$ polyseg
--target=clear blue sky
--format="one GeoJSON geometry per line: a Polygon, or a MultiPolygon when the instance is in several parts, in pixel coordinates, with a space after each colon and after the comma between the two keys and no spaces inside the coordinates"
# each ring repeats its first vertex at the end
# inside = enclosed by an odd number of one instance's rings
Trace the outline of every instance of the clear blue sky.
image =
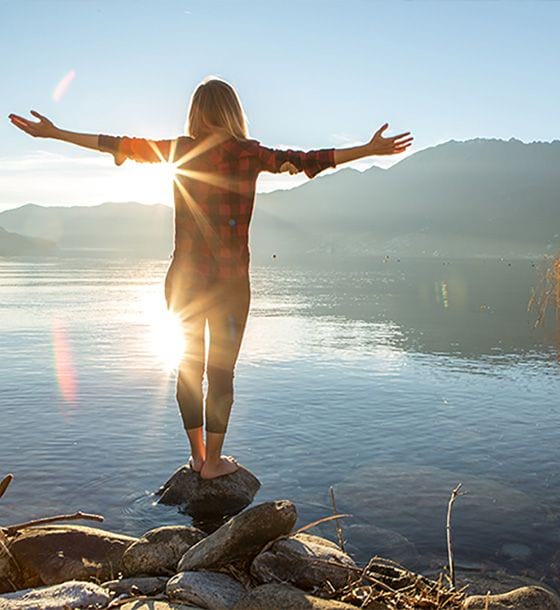
{"type": "MultiPolygon", "coordinates": [[[[348,145],[364,141],[386,120],[395,131],[413,130],[416,150],[452,139],[462,140],[475,137],[518,138],[524,141],[559,139],[560,2],[417,2],[340,0],[268,1],[161,0],[149,2],[121,0],[54,1],[0,0],[0,110],[0,209],[29,202],[49,204],[90,204],[108,200],[168,200],[169,193],[159,197],[163,176],[145,168],[114,168],[110,157],[57,142],[33,139],[16,130],[5,117],[11,112],[25,114],[33,107],[66,129],[167,138],[182,133],[190,93],[204,76],[212,74],[225,78],[237,88],[249,118],[251,135],[269,146],[296,146],[304,149],[348,145]],[[77,74],[59,102],[53,100],[53,88],[71,69],[77,74]]],[[[261,191],[293,184],[290,176],[268,176],[258,184],[261,191]]]]}

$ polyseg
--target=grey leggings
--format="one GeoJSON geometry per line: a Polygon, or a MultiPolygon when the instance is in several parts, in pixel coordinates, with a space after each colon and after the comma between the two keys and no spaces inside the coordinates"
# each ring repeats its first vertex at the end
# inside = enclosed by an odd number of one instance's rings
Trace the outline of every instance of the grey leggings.
{"type": "Polygon", "coordinates": [[[176,261],[171,263],[165,281],[165,295],[168,308],[179,315],[185,339],[185,348],[178,370],[176,395],[185,431],[203,426],[203,378],[205,367],[205,325],[208,320],[210,338],[206,370],[208,385],[206,400],[206,428],[208,432],[225,433],[228,425],[233,399],[233,384],[234,372],[249,311],[251,296],[249,277],[213,280],[196,279],[196,275],[180,267],[176,261]]]}

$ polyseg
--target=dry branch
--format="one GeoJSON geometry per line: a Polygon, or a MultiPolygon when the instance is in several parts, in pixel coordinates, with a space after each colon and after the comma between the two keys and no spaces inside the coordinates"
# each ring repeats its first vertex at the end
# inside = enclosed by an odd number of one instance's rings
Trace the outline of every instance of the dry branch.
{"type": "Polygon", "coordinates": [[[91,520],[99,522],[104,522],[104,517],[100,515],[86,513],[79,511],[75,513],[60,515],[38,519],[2,528],[0,528],[7,536],[12,535],[23,529],[31,527],[38,526],[60,521],[79,520],[91,520]]]}

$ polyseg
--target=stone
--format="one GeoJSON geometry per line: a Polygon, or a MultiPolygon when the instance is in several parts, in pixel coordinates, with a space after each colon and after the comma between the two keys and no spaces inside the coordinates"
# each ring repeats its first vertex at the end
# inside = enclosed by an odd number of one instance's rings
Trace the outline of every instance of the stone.
{"type": "Polygon", "coordinates": [[[180,561],[178,567],[178,571],[188,571],[198,569],[210,569],[222,567],[234,561],[244,559],[250,559],[257,555],[267,543],[280,536],[289,534],[297,520],[297,513],[294,504],[288,500],[278,500],[260,504],[244,511],[230,519],[217,530],[187,550],[180,561]]]}
{"type": "Polygon", "coordinates": [[[187,605],[180,603],[172,602],[165,600],[137,600],[129,602],[122,605],[118,606],[118,610],[206,610],[198,606],[187,605]]]}
{"type": "Polygon", "coordinates": [[[214,572],[199,571],[187,572],[179,573],[168,581],[166,589],[167,596],[173,600],[195,604],[211,610],[230,610],[245,594],[247,590],[236,580],[227,574],[214,572]]]}
{"type": "Polygon", "coordinates": [[[206,536],[204,532],[196,528],[188,526],[164,526],[149,531],[127,548],[123,556],[124,573],[128,576],[139,575],[172,575],[176,573],[177,564],[187,550],[206,536]]]}
{"type": "Polygon", "coordinates": [[[254,474],[241,465],[235,473],[208,480],[203,479],[188,464],[176,470],[170,478],[156,493],[159,497],[158,502],[167,505],[178,505],[183,512],[197,519],[210,519],[222,516],[231,516],[237,514],[251,503],[260,487],[260,483],[254,474]]]}
{"type": "Polygon", "coordinates": [[[19,588],[36,587],[61,583],[70,580],[86,580],[95,579],[102,582],[113,579],[122,571],[122,557],[126,549],[137,539],[130,537],[91,527],[72,525],[37,526],[22,530],[9,540],[8,549],[12,554],[21,570],[19,588]]]}
{"type": "Polygon", "coordinates": [[[60,584],[44,587],[27,589],[8,594],[0,595],[0,610],[59,610],[63,608],[78,609],[96,607],[104,607],[111,602],[113,596],[104,588],[94,583],[71,580],[60,584]]]}
{"type": "Polygon", "coordinates": [[[0,593],[12,591],[20,587],[21,576],[17,565],[14,558],[8,549],[7,545],[9,540],[5,534],[0,531],[0,593]]]}
{"type": "Polygon", "coordinates": [[[124,578],[103,583],[102,586],[117,596],[124,594],[135,594],[153,596],[164,592],[169,577],[153,576],[146,577],[138,577],[124,578]]]}
{"type": "MultiPolygon", "coordinates": [[[[510,574],[502,570],[493,570],[483,569],[478,571],[466,570],[457,570],[457,589],[462,588],[468,584],[467,595],[471,596],[478,595],[484,595],[488,592],[493,595],[504,593],[523,587],[534,586],[546,587],[543,583],[527,576],[516,574],[510,574]]],[[[435,579],[439,575],[439,571],[433,575],[435,579]]]]}
{"type": "Polygon", "coordinates": [[[289,585],[279,584],[266,584],[256,587],[246,594],[232,610],[336,610],[355,610],[357,606],[334,600],[328,600],[313,596],[289,585]]]}
{"type": "Polygon", "coordinates": [[[251,574],[261,583],[285,582],[290,583],[299,588],[309,590],[323,586],[327,580],[337,589],[342,587],[355,576],[355,570],[351,569],[357,567],[353,559],[339,548],[336,544],[324,538],[304,533],[299,533],[273,543],[271,547],[257,555],[251,565],[251,574]],[[335,565],[326,562],[335,562],[343,566],[335,565]]]}
{"type": "Polygon", "coordinates": [[[467,597],[464,604],[464,610],[560,610],[560,598],[552,592],[540,586],[529,586],[519,588],[509,592],[496,595],[479,595],[467,597]]]}
{"type": "MultiPolygon", "coordinates": [[[[372,553],[382,557],[389,557],[393,560],[408,568],[418,567],[421,563],[419,554],[414,544],[403,535],[395,531],[362,523],[347,523],[342,522],[343,533],[347,540],[345,550],[358,562],[366,564],[372,553]]],[[[333,524],[322,524],[326,526],[333,524]]]]}

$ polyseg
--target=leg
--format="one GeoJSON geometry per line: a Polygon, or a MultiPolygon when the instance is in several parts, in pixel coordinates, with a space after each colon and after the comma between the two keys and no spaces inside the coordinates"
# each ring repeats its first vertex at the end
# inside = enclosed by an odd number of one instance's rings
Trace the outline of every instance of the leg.
{"type": "Polygon", "coordinates": [[[179,316],[184,337],[185,349],[179,364],[177,377],[176,396],[185,430],[191,447],[191,458],[189,462],[194,471],[199,472],[204,462],[205,456],[205,447],[203,435],[203,392],[202,388],[205,356],[204,335],[206,319],[204,308],[204,292],[196,289],[194,285],[188,281],[188,274],[182,273],[173,262],[167,273],[165,284],[165,295],[168,308],[179,316]]]}
{"type": "Polygon", "coordinates": [[[207,435],[206,460],[200,474],[204,478],[213,478],[231,473],[238,469],[237,463],[230,457],[221,455],[222,448],[233,402],[233,385],[234,371],[247,321],[250,303],[250,285],[248,279],[226,281],[220,291],[221,296],[208,313],[210,340],[207,369],[208,383],[208,393],[206,403],[206,429],[207,435]]]}

